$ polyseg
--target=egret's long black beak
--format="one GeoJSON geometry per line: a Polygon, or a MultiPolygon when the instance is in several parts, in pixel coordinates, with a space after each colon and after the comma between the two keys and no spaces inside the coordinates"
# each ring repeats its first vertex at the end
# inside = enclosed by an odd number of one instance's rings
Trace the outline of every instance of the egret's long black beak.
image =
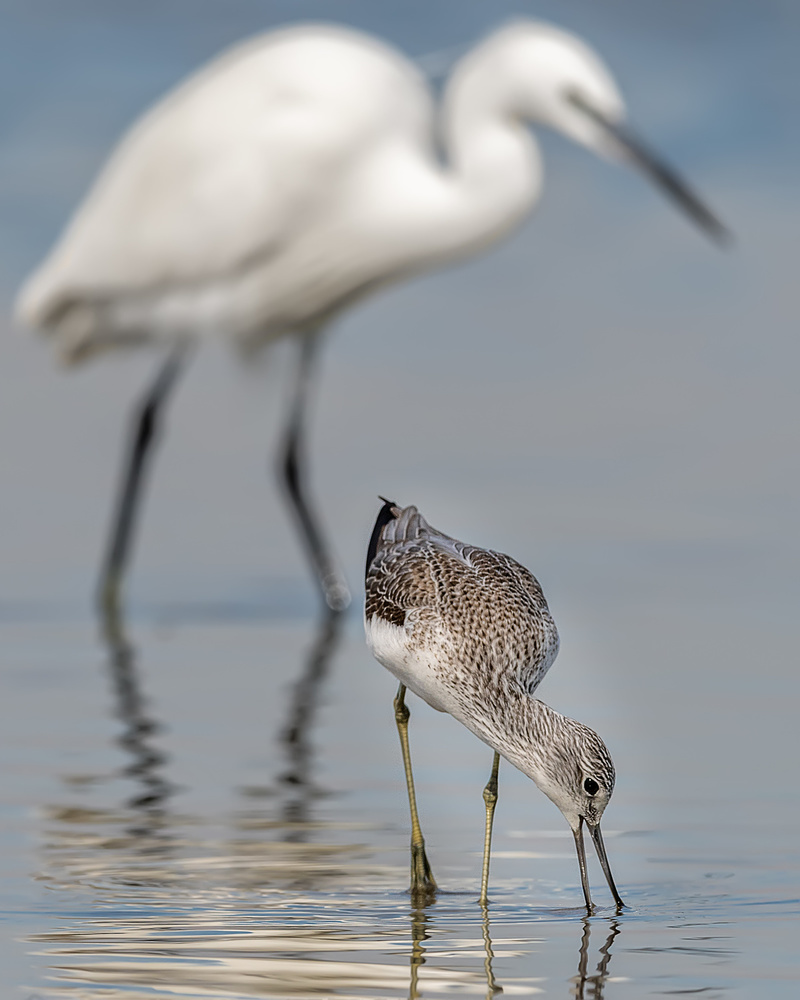
{"type": "MultiPolygon", "coordinates": [[[[624,903],[619,895],[614,882],[601,833],[599,823],[595,827],[586,822],[594,843],[602,869],[617,907],[624,907],[624,903]]],[[[580,816],[580,821],[577,830],[573,830],[581,877],[582,887],[587,908],[591,915],[594,909],[590,894],[583,833],[584,818],[580,816]]]]}
{"type": "Polygon", "coordinates": [[[686,181],[642,140],[624,124],[608,119],[579,93],[573,91],[567,96],[570,102],[608,132],[634,164],[649,178],[718,245],[729,245],[732,241],[732,235],[729,231],[692,190],[686,181]]]}

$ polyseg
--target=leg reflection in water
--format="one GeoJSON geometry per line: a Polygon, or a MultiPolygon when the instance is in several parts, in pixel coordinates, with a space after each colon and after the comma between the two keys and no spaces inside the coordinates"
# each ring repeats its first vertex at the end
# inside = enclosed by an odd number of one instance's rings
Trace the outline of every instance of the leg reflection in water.
{"type": "MultiPolygon", "coordinates": [[[[420,991],[420,971],[426,960],[426,950],[424,943],[430,936],[428,928],[429,918],[426,906],[415,906],[411,911],[411,946],[410,963],[409,1000],[417,1000],[425,994],[420,991]]],[[[447,971],[440,969],[429,972],[425,985],[434,992],[469,989],[469,993],[475,993],[477,985],[475,972],[469,971],[447,971]]],[[[502,987],[497,984],[492,967],[494,956],[490,932],[488,907],[482,905],[482,931],[484,947],[484,970],[486,986],[485,1000],[491,1000],[503,992],[502,987]]]]}
{"type": "Polygon", "coordinates": [[[304,840],[308,832],[301,828],[311,819],[311,801],[321,793],[312,781],[313,747],[311,736],[320,704],[323,684],[327,677],[331,660],[340,638],[344,617],[342,611],[326,610],[306,659],[304,671],[294,686],[287,716],[287,723],[281,734],[280,741],[289,766],[279,779],[286,795],[282,819],[293,827],[286,839],[299,842],[304,840]]]}
{"type": "Polygon", "coordinates": [[[486,976],[487,987],[486,998],[490,1000],[498,994],[503,992],[502,987],[497,984],[494,975],[492,964],[494,956],[490,934],[489,913],[488,907],[485,902],[481,904],[482,916],[482,926],[485,954],[484,965],[486,976]]]}
{"type": "Polygon", "coordinates": [[[604,992],[605,983],[608,977],[608,968],[611,957],[611,946],[621,930],[620,924],[615,919],[609,920],[609,932],[603,945],[599,950],[600,957],[595,973],[588,976],[588,958],[591,930],[591,920],[585,917],[583,921],[583,930],[579,954],[578,975],[573,978],[574,990],[571,995],[577,1000],[602,1000],[604,992]],[[590,990],[586,992],[587,983],[590,990]]]}
{"type": "Polygon", "coordinates": [[[425,948],[423,944],[429,937],[427,931],[428,917],[425,907],[414,907],[411,912],[411,927],[412,943],[410,965],[409,1000],[416,1000],[419,996],[419,969],[425,962],[425,948]]]}
{"type": "Polygon", "coordinates": [[[149,852],[163,850],[167,842],[165,802],[175,789],[161,774],[167,758],[150,743],[161,727],[147,712],[145,699],[142,693],[135,650],[127,638],[123,620],[117,607],[107,606],[101,620],[101,633],[108,650],[108,664],[116,701],[116,714],[123,724],[123,730],[118,742],[130,759],[130,763],[123,769],[123,774],[137,784],[136,792],[125,804],[136,817],[136,823],[127,830],[130,836],[141,840],[141,847],[149,852]]]}
{"type": "MultiPolygon", "coordinates": [[[[428,907],[416,907],[411,910],[411,936],[409,1000],[417,1000],[425,995],[425,985],[434,992],[462,988],[475,995],[479,989],[474,972],[465,970],[446,970],[433,967],[426,972],[424,984],[420,982],[422,968],[426,963],[428,950],[424,944],[432,935],[428,907]]],[[[594,974],[588,974],[590,941],[592,922],[585,917],[582,922],[582,930],[577,975],[571,979],[572,988],[569,995],[576,1000],[603,1000],[605,984],[608,978],[612,944],[621,931],[620,922],[610,919],[608,933],[599,951],[599,958],[594,974]]],[[[484,954],[485,1000],[493,1000],[503,993],[503,988],[496,980],[493,967],[494,953],[490,930],[489,908],[481,905],[484,954]]],[[[523,981],[516,979],[517,989],[523,981]]],[[[536,987],[532,992],[542,992],[536,987]]]]}

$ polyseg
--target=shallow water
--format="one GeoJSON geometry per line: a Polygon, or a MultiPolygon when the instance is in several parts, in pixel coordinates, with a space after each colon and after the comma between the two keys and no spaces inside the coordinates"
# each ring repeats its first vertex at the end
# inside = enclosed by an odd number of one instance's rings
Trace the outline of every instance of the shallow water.
{"type": "Polygon", "coordinates": [[[0,496],[0,996],[12,998],[391,997],[505,993],[619,1000],[663,995],[765,1000],[798,996],[800,884],[797,706],[798,502],[797,170],[798,4],[785,0],[758,4],[524,1],[163,0],[159,3],[4,0],[0,68],[0,496]],[[558,811],[518,772],[502,767],[488,916],[476,904],[490,751],[455,723],[410,699],[412,751],[428,851],[442,891],[434,905],[415,912],[408,896],[408,814],[391,704],[395,683],[366,653],[355,609],[326,660],[299,547],[263,466],[280,421],[288,353],[285,344],[247,372],[216,349],[201,351],[175,397],[148,497],[130,582],[129,649],[100,637],[88,608],[127,408],[151,376],[153,355],[117,355],[65,376],[42,345],[11,330],[12,294],[45,252],[122,129],[165,88],[229,42],[293,18],[333,18],[380,34],[414,54],[450,49],[520,12],[565,23],[598,46],[629,95],[632,122],[689,176],[738,237],[732,253],[717,254],[637,178],[545,134],[546,194],[530,225],[480,260],[395,288],[348,312],[330,338],[313,421],[313,483],[351,583],[358,579],[379,493],[417,505],[434,525],[462,539],[511,553],[540,577],[563,639],[558,661],[539,691],[544,700],[598,730],[616,760],[617,786],[603,823],[611,864],[627,909],[616,915],[596,864],[591,867],[598,914],[586,921],[571,838],[558,811]]]}
{"type": "MultiPolygon", "coordinates": [[[[214,621],[135,622],[138,647],[98,641],[92,624],[69,616],[4,622],[2,737],[5,761],[2,832],[6,892],[3,917],[14,937],[3,946],[5,981],[33,997],[372,997],[505,994],[605,998],[671,995],[790,997],[796,984],[797,854],[795,828],[764,815],[774,789],[718,789],[707,803],[694,798],[691,776],[676,782],[667,769],[651,804],[636,802],[637,767],[622,753],[620,787],[606,815],[608,849],[627,909],[615,913],[598,870],[594,870],[597,914],[585,919],[570,833],[553,807],[509,766],[502,769],[489,909],[484,914],[477,902],[483,814],[481,790],[488,774],[490,752],[453,722],[412,701],[412,741],[424,827],[441,894],[433,905],[414,910],[407,894],[407,815],[391,707],[393,680],[368,658],[355,621],[333,636],[304,619],[239,621],[234,607],[214,621]],[[666,826],[638,826],[636,819],[669,815],[666,826]]],[[[724,707],[714,715],[721,739],[730,720],[724,707]]]]}

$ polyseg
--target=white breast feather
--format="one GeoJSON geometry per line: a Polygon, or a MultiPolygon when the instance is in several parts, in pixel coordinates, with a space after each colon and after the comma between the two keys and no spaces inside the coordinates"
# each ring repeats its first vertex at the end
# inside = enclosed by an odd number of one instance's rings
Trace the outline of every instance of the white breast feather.
{"type": "Polygon", "coordinates": [[[438,659],[436,642],[421,646],[413,640],[413,625],[398,626],[376,616],[364,621],[367,644],[376,660],[387,669],[410,690],[437,711],[453,714],[456,704],[448,688],[441,682],[437,668],[438,659]]]}

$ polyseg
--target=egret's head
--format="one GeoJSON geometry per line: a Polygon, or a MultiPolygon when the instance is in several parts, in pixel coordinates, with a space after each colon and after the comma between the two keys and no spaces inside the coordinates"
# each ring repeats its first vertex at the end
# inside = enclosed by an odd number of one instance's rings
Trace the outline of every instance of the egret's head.
{"type": "Polygon", "coordinates": [[[579,38],[548,24],[531,21],[518,21],[500,30],[488,42],[497,73],[504,78],[510,91],[514,113],[522,119],[547,126],[605,158],[629,162],[658,186],[715,241],[725,244],[730,238],[729,233],[673,168],[645,144],[625,125],[626,109],[622,96],[610,72],[596,53],[579,38]]]}
{"type": "Polygon", "coordinates": [[[569,97],[579,93],[610,121],[621,122],[625,116],[624,101],[611,74],[598,56],[579,38],[547,24],[530,21],[518,21],[501,30],[492,39],[501,72],[510,83],[516,112],[521,119],[548,126],[604,157],[613,157],[618,150],[606,131],[577,107],[569,97]]]}
{"type": "Polygon", "coordinates": [[[614,789],[615,771],[611,757],[604,743],[592,729],[539,703],[542,709],[538,715],[537,749],[528,772],[538,786],[560,809],[572,829],[578,855],[583,890],[588,908],[592,908],[586,865],[582,828],[585,823],[589,830],[608,884],[617,905],[624,905],[615,887],[600,830],[600,821],[614,789]]]}

